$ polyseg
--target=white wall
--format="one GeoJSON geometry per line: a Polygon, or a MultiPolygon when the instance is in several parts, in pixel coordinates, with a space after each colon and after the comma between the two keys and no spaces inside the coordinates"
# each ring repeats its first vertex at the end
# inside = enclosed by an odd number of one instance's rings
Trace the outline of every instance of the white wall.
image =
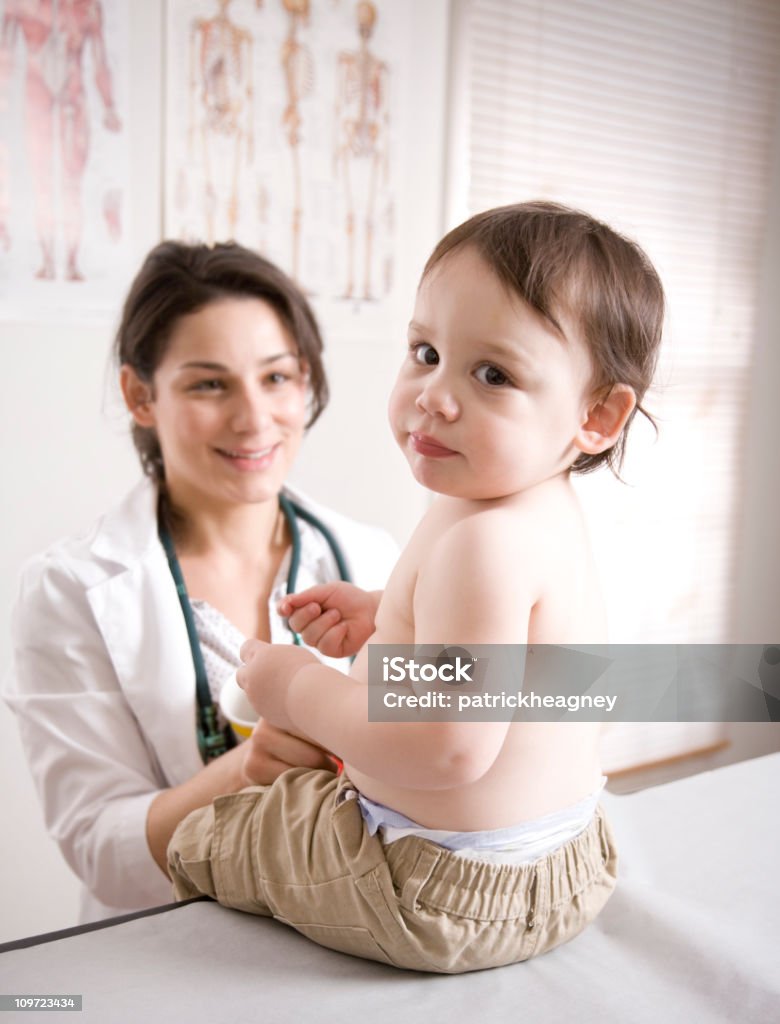
{"type": "MultiPolygon", "coordinates": [[[[20,566],[27,557],[60,536],[86,526],[131,486],[139,472],[107,364],[114,324],[48,326],[0,322],[0,348],[5,384],[0,410],[3,444],[3,529],[0,541],[0,664],[5,672],[10,659],[8,623],[20,566]]],[[[419,268],[440,234],[448,0],[427,0],[412,7],[416,38],[424,41],[425,60],[410,60],[413,78],[407,84],[412,94],[425,99],[415,106],[403,148],[415,158],[408,161],[407,214],[401,222],[398,265],[406,308],[387,323],[386,337],[369,345],[336,338],[323,322],[332,394],[331,405],[306,441],[293,479],[317,499],[358,518],[384,525],[402,543],[426,504],[425,493],[411,481],[391,439],[385,416],[386,399],[399,362],[419,268]]],[[[12,714],[0,703],[0,815],[0,942],[73,925],[76,916],[77,882],[44,832],[37,798],[28,775],[12,714]]],[[[134,204],[131,218],[136,266],[161,235],[162,0],[139,0],[130,5],[132,107],[126,114],[133,162],[134,204]]]]}

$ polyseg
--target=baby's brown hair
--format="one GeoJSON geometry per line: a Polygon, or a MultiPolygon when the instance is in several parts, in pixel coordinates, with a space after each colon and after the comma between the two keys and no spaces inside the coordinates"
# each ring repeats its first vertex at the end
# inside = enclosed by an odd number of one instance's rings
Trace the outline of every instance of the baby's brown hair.
{"type": "Polygon", "coordinates": [[[559,318],[562,311],[575,321],[588,348],[594,368],[593,394],[605,398],[617,383],[629,385],[634,391],[637,403],[615,445],[600,454],[580,453],[570,470],[585,474],[606,462],[614,472],[623,464],[626,434],[636,413],[640,412],[655,426],[654,420],[641,404],[653,377],[658,356],[664,316],[664,292],[658,275],[641,247],[585,213],[551,202],[537,201],[500,207],[477,214],[448,233],[436,246],[423,270],[423,279],[444,257],[465,245],[473,246],[509,289],[528,303],[563,336],[559,318]]]}

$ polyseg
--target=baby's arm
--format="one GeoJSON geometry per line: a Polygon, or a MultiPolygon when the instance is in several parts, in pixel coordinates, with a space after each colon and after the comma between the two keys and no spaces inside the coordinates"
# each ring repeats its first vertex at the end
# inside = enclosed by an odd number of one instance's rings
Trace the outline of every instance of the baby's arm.
{"type": "MultiPolygon", "coordinates": [[[[365,774],[401,786],[424,789],[449,788],[474,782],[490,768],[504,743],[509,722],[368,722],[367,692],[364,684],[320,664],[307,652],[276,648],[251,641],[251,663],[239,672],[239,680],[259,712],[280,727],[300,730],[365,774]]],[[[441,537],[420,568],[414,599],[415,644],[450,644],[524,643],[534,596],[529,573],[517,571],[529,563],[518,552],[517,525],[505,515],[487,513],[460,520],[441,537]]]]}
{"type": "Polygon", "coordinates": [[[374,632],[376,612],[382,595],[381,591],[367,592],[345,581],[318,585],[295,594],[287,595],[278,605],[279,614],[288,618],[290,628],[300,635],[306,644],[317,649],[326,656],[338,658],[355,655],[374,632]]]}

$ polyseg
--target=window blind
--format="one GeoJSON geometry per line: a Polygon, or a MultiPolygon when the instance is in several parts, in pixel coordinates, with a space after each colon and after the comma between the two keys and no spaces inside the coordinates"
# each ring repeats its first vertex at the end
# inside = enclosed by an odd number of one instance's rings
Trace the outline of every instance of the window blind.
{"type": "MultiPolygon", "coordinates": [[[[629,440],[622,484],[605,471],[577,479],[607,597],[611,639],[616,642],[722,643],[739,641],[732,631],[744,433],[760,259],[763,246],[780,65],[780,4],[771,0],[455,0],[453,23],[447,226],[479,210],[527,199],[547,198],[587,210],[638,241],[656,265],[667,293],[668,313],[658,378],[645,403],[658,421],[659,438],[637,418],[629,440]]],[[[665,743],[652,727],[611,729],[611,760],[622,767],[632,761],[631,746],[667,756],[719,739],[722,729],[704,724],[693,729],[687,742],[684,729],[669,730],[665,743]]]]}

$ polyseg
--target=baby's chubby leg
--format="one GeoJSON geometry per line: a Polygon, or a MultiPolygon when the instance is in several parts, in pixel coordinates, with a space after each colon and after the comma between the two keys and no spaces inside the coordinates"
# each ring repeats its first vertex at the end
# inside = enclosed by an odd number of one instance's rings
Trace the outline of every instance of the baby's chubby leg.
{"type": "MultiPolygon", "coordinates": [[[[392,882],[380,838],[369,835],[348,780],[325,770],[294,768],[283,773],[269,786],[252,787],[216,799],[211,806],[192,812],[176,829],[168,848],[168,864],[177,900],[205,894],[227,907],[262,916],[273,916],[321,945],[349,954],[393,964],[390,949],[406,943],[398,914],[390,911],[392,882]]],[[[424,963],[407,951],[415,967],[424,963]]]]}
{"type": "Polygon", "coordinates": [[[255,868],[252,839],[257,833],[256,820],[260,804],[267,787],[255,786],[227,796],[216,798],[211,805],[192,811],[178,826],[168,847],[168,871],[173,882],[175,899],[180,900],[206,895],[227,906],[264,916],[271,916],[272,912],[264,898],[255,868]]]}
{"type": "Polygon", "coordinates": [[[346,927],[362,925],[367,910],[359,879],[386,865],[380,839],[368,836],[355,800],[342,800],[350,788],[348,781],[330,771],[294,768],[285,772],[270,786],[254,786],[215,799],[211,805],[192,812],[179,824],[167,848],[168,867],[177,900],[205,894],[226,906],[262,916],[274,916],[302,930],[303,926],[346,927]]]}

